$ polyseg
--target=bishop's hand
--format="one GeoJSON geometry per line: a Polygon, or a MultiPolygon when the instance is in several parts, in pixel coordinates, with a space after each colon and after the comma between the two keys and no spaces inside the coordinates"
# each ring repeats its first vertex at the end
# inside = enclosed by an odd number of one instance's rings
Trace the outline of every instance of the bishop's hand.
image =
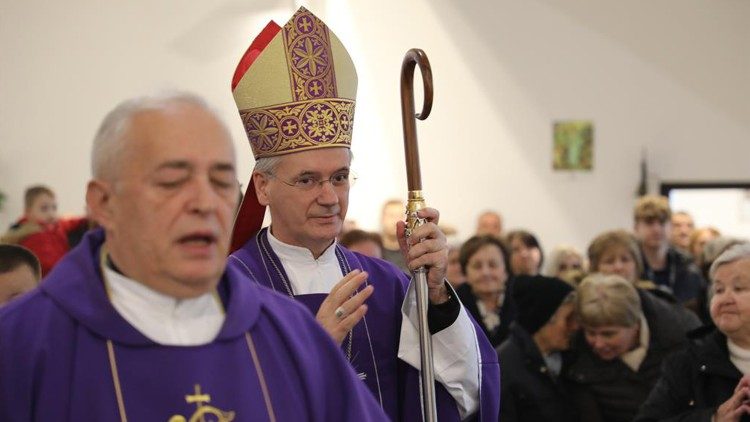
{"type": "Polygon", "coordinates": [[[361,286],[367,278],[368,274],[357,269],[348,274],[333,287],[331,291],[321,305],[316,315],[316,320],[329,334],[337,344],[341,345],[345,337],[364,316],[367,311],[367,307],[364,303],[372,293],[374,289],[371,284],[355,294],[357,288],[361,286]]]}
{"type": "Polygon", "coordinates": [[[439,304],[446,302],[449,298],[447,289],[445,285],[445,278],[448,260],[448,249],[446,237],[438,227],[439,213],[435,208],[424,208],[417,213],[418,217],[426,219],[426,223],[416,228],[407,240],[405,236],[406,223],[402,221],[397,223],[397,232],[400,248],[406,259],[408,266],[412,271],[422,266],[427,268],[427,279],[430,303],[439,304]]]}

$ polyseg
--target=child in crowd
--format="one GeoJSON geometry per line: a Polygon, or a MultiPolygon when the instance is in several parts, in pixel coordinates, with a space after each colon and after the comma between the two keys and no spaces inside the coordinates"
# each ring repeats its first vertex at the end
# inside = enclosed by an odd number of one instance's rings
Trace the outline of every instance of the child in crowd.
{"type": "Polygon", "coordinates": [[[35,288],[41,277],[41,268],[38,260],[31,251],[18,245],[0,244],[0,308],[15,298],[35,288]]]}
{"type": "Polygon", "coordinates": [[[69,233],[79,230],[87,224],[87,220],[83,218],[60,219],[57,215],[57,204],[54,193],[49,187],[39,185],[28,188],[25,193],[25,209],[23,217],[15,223],[2,239],[6,243],[16,243],[27,248],[35,254],[41,263],[42,276],[46,276],[53,267],[67,252],[70,248],[68,237],[69,233]]]}

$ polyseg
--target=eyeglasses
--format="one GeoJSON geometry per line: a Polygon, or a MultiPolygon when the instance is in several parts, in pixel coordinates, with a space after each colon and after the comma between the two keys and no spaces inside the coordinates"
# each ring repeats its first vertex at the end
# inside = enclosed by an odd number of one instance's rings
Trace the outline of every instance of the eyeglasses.
{"type": "Polygon", "coordinates": [[[335,173],[327,179],[322,179],[318,176],[312,175],[302,175],[291,181],[285,180],[271,173],[267,173],[269,177],[274,178],[287,185],[303,191],[311,191],[317,188],[322,189],[324,183],[329,182],[333,188],[348,188],[354,185],[358,177],[353,172],[347,171],[343,171],[341,172],[335,173]]]}

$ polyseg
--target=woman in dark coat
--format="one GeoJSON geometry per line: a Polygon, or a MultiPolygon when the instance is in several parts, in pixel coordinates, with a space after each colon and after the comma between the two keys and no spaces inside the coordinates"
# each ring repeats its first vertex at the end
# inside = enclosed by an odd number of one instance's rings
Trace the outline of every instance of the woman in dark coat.
{"type": "Polygon", "coordinates": [[[518,304],[517,320],[511,324],[509,336],[498,349],[502,378],[500,420],[504,422],[526,421],[533,422],[571,422],[579,420],[572,402],[566,380],[560,376],[569,361],[564,351],[569,349],[571,338],[578,329],[574,311],[575,294],[573,287],[556,278],[522,276],[517,279],[512,292],[514,302],[518,304]]]}
{"type": "Polygon", "coordinates": [[[567,373],[568,378],[576,383],[576,395],[582,421],[631,421],[646,398],[659,377],[662,359],[687,345],[686,332],[697,327],[697,320],[693,320],[695,325],[686,325],[685,319],[670,305],[645,292],[636,290],[630,282],[619,276],[595,274],[586,278],[578,288],[577,309],[584,335],[578,344],[578,357],[567,373]]]}
{"type": "Polygon", "coordinates": [[[665,363],[663,374],[640,410],[637,421],[652,421],[667,420],[716,422],[750,420],[750,369],[750,244],[735,246],[726,251],[715,261],[710,270],[711,285],[710,315],[716,327],[703,328],[692,333],[693,340],[688,349],[676,354],[665,363]]]}
{"type": "Polygon", "coordinates": [[[508,283],[508,256],[504,244],[494,236],[475,236],[466,241],[462,246],[459,255],[459,261],[463,272],[466,277],[466,282],[456,289],[457,295],[467,310],[474,318],[481,327],[494,347],[498,346],[507,336],[509,326],[515,315],[515,311],[510,295],[505,293],[510,291],[510,283],[508,283]]]}
{"type": "Polygon", "coordinates": [[[692,421],[710,421],[719,406],[733,396],[735,389],[744,375],[730,362],[726,336],[714,327],[703,327],[690,334],[692,342],[688,349],[677,353],[665,362],[662,376],[641,408],[636,420],[640,422],[667,420],[692,421]]]}

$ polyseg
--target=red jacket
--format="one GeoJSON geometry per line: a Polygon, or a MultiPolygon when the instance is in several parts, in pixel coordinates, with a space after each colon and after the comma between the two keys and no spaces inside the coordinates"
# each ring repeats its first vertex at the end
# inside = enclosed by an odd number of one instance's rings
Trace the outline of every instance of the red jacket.
{"type": "MultiPolygon", "coordinates": [[[[22,239],[19,244],[29,249],[36,255],[40,262],[42,271],[42,277],[46,276],[58,261],[67,253],[70,248],[67,237],[68,233],[86,223],[86,218],[74,218],[70,219],[60,219],[52,223],[37,223],[42,227],[42,231],[30,235],[22,239]]],[[[25,217],[18,222],[19,225],[28,221],[25,217]]]]}

